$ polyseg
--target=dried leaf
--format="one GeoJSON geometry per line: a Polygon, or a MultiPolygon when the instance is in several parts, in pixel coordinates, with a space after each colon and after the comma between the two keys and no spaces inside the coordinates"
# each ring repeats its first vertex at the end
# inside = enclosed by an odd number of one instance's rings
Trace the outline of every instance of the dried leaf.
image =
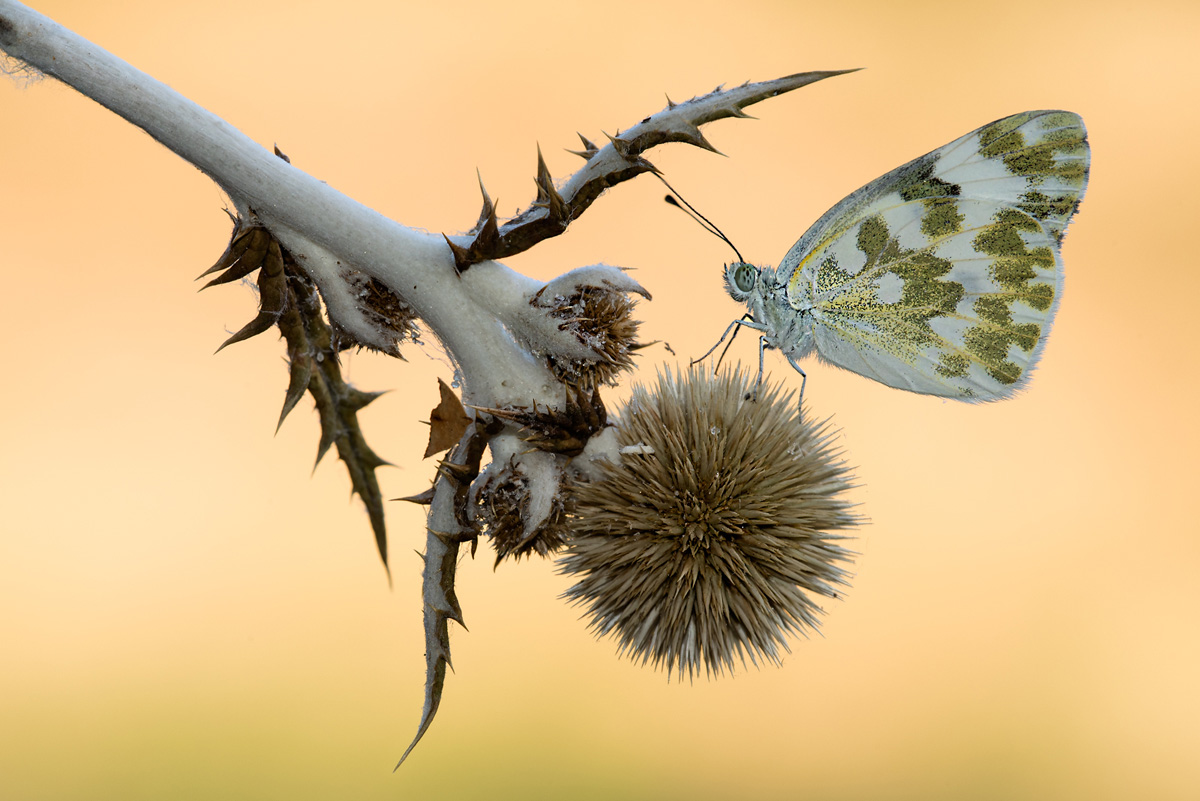
{"type": "Polygon", "coordinates": [[[307,356],[298,354],[291,361],[289,365],[289,385],[285,396],[285,400],[277,424],[277,432],[288,415],[308,389],[312,371],[312,360],[307,356]]]}
{"type": "Polygon", "coordinates": [[[463,406],[454,391],[439,377],[440,404],[430,412],[430,436],[423,458],[447,450],[460,440],[471,420],[466,414],[463,406]]]}

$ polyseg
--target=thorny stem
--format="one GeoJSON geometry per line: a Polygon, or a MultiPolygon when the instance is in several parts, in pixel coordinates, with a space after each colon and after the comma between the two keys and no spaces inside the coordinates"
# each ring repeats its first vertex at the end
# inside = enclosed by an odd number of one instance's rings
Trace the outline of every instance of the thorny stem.
{"type": "MultiPolygon", "coordinates": [[[[401,295],[456,358],[473,396],[490,406],[527,402],[530,390],[540,398],[553,399],[555,382],[546,367],[512,342],[495,316],[463,313],[475,307],[468,282],[447,280],[454,275],[453,258],[443,236],[412,230],[361,204],[279,158],[228,123],[96,45],[14,0],[0,0],[0,49],[63,82],[136,125],[209,176],[229,195],[244,217],[251,209],[313,275],[338,322],[352,325],[349,308],[339,308],[338,269],[352,266],[379,280],[401,295]],[[505,388],[489,376],[506,376],[505,388]]],[[[486,281],[495,292],[516,293],[531,282],[508,269],[493,263],[486,281]]]]}
{"type": "MultiPolygon", "coordinates": [[[[641,154],[660,143],[681,142],[712,150],[698,126],[723,117],[745,117],[743,107],[842,72],[811,72],[710,93],[651,115],[598,148],[584,138],[585,166],[557,188],[539,158],[537,201],[515,218],[501,224],[485,195],[484,213],[470,236],[446,237],[409,229],[348,197],[264,149],[228,123],[111,54],[15,0],[0,0],[0,51],[58,79],[136,125],[209,176],[229,195],[242,219],[253,218],[271,232],[319,288],[330,318],[365,344],[394,350],[395,340],[384,340],[358,306],[346,271],[353,270],[379,281],[404,301],[443,344],[462,374],[464,402],[477,408],[563,410],[569,396],[564,382],[548,367],[548,359],[603,358],[579,344],[545,308],[529,302],[544,291],[549,299],[591,287],[617,293],[646,292],[618,269],[600,266],[576,269],[543,286],[491,259],[514,254],[561,232],[609,187],[654,168],[641,154]]],[[[427,678],[425,704],[415,744],[427,729],[439,704],[448,658],[448,621],[462,619],[452,587],[459,545],[476,534],[462,509],[467,483],[477,475],[485,441],[489,436],[494,460],[519,463],[527,449],[511,432],[477,431],[478,422],[468,430],[439,473],[428,519],[423,586],[427,678]]],[[[541,467],[528,469],[531,498],[538,482],[551,493],[572,460],[592,458],[586,449],[583,454],[535,452],[526,460],[541,467]]]]}

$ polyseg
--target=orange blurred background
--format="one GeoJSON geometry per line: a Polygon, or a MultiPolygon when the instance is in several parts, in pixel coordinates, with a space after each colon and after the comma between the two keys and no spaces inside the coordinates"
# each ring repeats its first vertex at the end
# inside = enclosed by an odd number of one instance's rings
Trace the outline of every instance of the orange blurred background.
{"type": "MultiPolygon", "coordinates": [[[[309,477],[319,431],[308,400],[273,434],[286,383],[282,344],[269,335],[211,354],[255,312],[255,296],[243,285],[197,292],[193,279],[222,253],[230,230],[221,193],[201,174],[113,114],[49,79],[26,88],[0,79],[0,266],[10,342],[0,403],[0,799],[426,798],[1190,799],[1200,797],[1200,597],[1195,513],[1197,340],[1195,227],[1198,5],[1188,2],[890,2],[448,3],[160,2],[43,0],[33,5],[291,157],[294,164],[403,223],[436,232],[466,230],[478,216],[477,167],[506,215],[533,198],[537,142],[560,179],[578,167],[576,130],[594,139],[714,86],[814,69],[867,68],[754,106],[755,121],[718,121],[705,131],[727,158],[674,144],[649,153],[679,191],[725,230],[749,261],[775,264],[812,220],[857,186],[988,121],[1027,109],[1068,108],[1087,120],[1095,159],[1088,196],[1066,239],[1067,288],[1054,332],[1031,388],[1016,401],[975,407],[910,395],[814,363],[807,395],[815,413],[834,415],[862,486],[856,577],[845,601],[830,604],[821,636],[796,643],[785,665],[688,685],[616,657],[557,596],[570,584],[545,561],[493,566],[490,550],[462,563],[458,589],[470,631],[452,630],[455,668],[434,726],[399,773],[389,772],[419,720],[423,682],[419,568],[425,528],[417,506],[387,505],[395,588],[389,591],[362,508],[333,455],[309,477]]],[[[562,236],[506,263],[541,279],[596,261],[632,268],[655,299],[638,307],[645,340],[666,340],[682,359],[703,353],[741,311],[721,289],[727,248],[663,202],[660,184],[645,177],[612,190],[562,236]]],[[[349,378],[363,390],[393,389],[362,414],[368,441],[397,467],[380,473],[388,499],[425,489],[435,465],[420,458],[445,359],[432,347],[406,350],[407,364],[361,353],[344,359],[349,378]]],[[[642,380],[671,355],[657,346],[642,356],[642,380]]],[[[768,367],[798,387],[798,379],[775,353],[768,367]]],[[[757,358],[749,336],[734,347],[743,362],[757,358]]]]}

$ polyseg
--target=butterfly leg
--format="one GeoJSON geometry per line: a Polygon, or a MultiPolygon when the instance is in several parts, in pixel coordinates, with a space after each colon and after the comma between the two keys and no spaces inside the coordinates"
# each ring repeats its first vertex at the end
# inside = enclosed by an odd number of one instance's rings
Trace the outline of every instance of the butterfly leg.
{"type": "Polygon", "coordinates": [[[759,389],[761,385],[764,371],[764,366],[765,350],[771,347],[768,343],[766,336],[760,336],[759,345],[759,367],[757,377],[753,394],[751,399],[757,402],[759,389]]]}
{"type": "Polygon", "coordinates": [[[717,361],[717,363],[714,367],[714,372],[719,366],[737,334],[740,325],[745,325],[748,318],[752,324],[753,319],[748,312],[741,318],[732,322],[727,328],[720,339],[705,354],[691,361],[693,365],[704,360],[724,342],[728,337],[729,340],[717,361]],[[729,335],[733,333],[732,337],[729,335]]]}
{"type": "Polygon", "coordinates": [[[807,380],[807,374],[792,357],[791,355],[785,355],[791,365],[802,377],[802,383],[799,398],[799,403],[802,409],[802,407],[804,392],[807,380]]]}

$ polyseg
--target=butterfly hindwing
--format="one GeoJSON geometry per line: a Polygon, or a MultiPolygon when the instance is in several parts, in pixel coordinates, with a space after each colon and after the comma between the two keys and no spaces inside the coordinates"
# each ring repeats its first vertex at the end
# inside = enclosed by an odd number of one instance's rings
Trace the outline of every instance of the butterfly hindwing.
{"type": "Polygon", "coordinates": [[[1009,396],[1023,385],[1037,361],[1054,315],[1062,286],[1061,237],[1085,190],[1089,152],[1082,120],[1071,112],[1039,110],[995,121],[866,185],[829,210],[787,253],[778,271],[793,309],[810,309],[816,351],[823,360],[901,389],[968,400],[992,400],[1009,396]]]}

